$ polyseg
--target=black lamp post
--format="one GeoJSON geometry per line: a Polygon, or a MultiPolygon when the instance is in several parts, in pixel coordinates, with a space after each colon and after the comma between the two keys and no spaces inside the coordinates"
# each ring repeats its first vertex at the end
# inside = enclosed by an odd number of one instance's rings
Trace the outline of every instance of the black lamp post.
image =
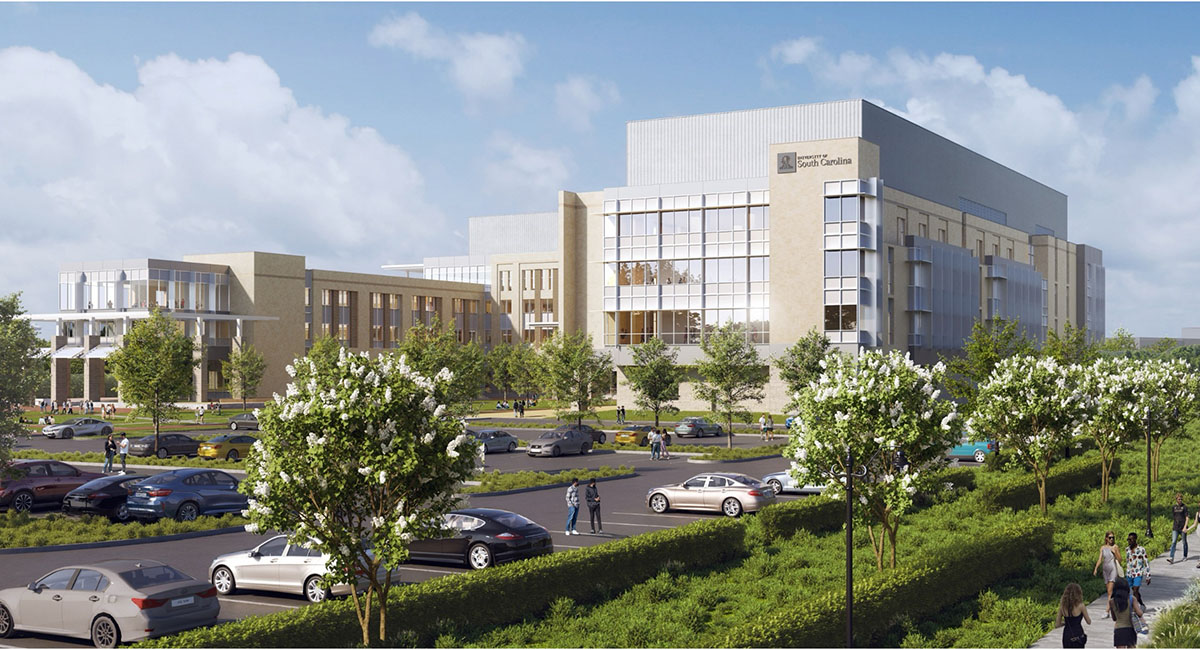
{"type": "Polygon", "coordinates": [[[846,534],[845,538],[846,558],[845,580],[846,598],[846,648],[853,647],[853,510],[853,478],[864,478],[868,472],[866,464],[855,470],[852,451],[847,444],[845,471],[841,473],[833,472],[834,478],[844,479],[846,488],[846,534]]]}
{"type": "Polygon", "coordinates": [[[1146,468],[1147,472],[1146,483],[1146,539],[1153,538],[1151,523],[1151,446],[1150,427],[1151,419],[1148,414],[1145,419],[1146,455],[1146,468]]]}

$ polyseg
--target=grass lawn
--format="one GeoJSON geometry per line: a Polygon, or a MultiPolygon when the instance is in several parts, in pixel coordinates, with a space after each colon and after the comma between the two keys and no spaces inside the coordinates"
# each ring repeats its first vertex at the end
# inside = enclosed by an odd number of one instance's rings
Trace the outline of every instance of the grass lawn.
{"type": "MultiPolygon", "coordinates": [[[[126,523],[115,523],[105,518],[91,515],[71,516],[52,514],[45,517],[32,517],[27,513],[8,511],[0,516],[0,548],[14,548],[81,543],[152,537],[244,525],[249,521],[238,515],[228,514],[218,517],[202,516],[191,522],[178,522],[167,518],[148,523],[133,521],[126,523]]],[[[134,556],[135,552],[127,552],[126,556],[134,556]]]]}

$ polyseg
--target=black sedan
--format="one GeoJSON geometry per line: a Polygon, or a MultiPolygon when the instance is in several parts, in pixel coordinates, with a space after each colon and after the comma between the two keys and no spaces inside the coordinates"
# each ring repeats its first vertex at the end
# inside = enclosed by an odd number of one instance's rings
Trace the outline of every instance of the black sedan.
{"type": "Polygon", "coordinates": [[[130,442],[130,455],[144,457],[155,455],[164,459],[170,456],[197,456],[199,441],[184,434],[164,433],[159,435],[159,442],[156,450],[155,443],[155,436],[151,435],[130,442]]]}
{"type": "Polygon", "coordinates": [[[445,538],[412,541],[408,547],[411,559],[417,561],[447,562],[462,563],[473,569],[481,569],[503,562],[552,553],[553,544],[549,530],[520,515],[504,510],[485,508],[469,508],[449,512],[445,518],[445,528],[453,535],[445,538]]]}
{"type": "Polygon", "coordinates": [[[67,493],[63,503],[63,512],[67,514],[93,514],[105,516],[116,522],[125,522],[131,518],[126,506],[128,490],[134,482],[146,477],[135,475],[112,475],[95,479],[67,493]]]}
{"type": "Polygon", "coordinates": [[[231,430],[235,431],[242,429],[259,430],[257,418],[253,412],[249,412],[234,416],[228,419],[228,425],[231,430]]]}
{"type": "Polygon", "coordinates": [[[516,450],[520,443],[518,439],[506,431],[496,429],[478,430],[468,430],[468,434],[472,435],[475,439],[485,446],[486,453],[501,452],[512,452],[516,450]]]}

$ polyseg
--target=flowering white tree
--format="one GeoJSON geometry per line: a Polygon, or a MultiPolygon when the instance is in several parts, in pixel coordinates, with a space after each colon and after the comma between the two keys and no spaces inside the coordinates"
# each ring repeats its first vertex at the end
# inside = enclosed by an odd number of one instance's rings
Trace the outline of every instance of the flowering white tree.
{"type": "Polygon", "coordinates": [[[923,481],[923,474],[943,461],[945,452],[959,437],[953,423],[957,416],[955,403],[941,398],[940,386],[945,377],[942,363],[929,368],[914,364],[908,354],[861,350],[858,356],[830,355],[820,362],[824,370],[819,379],[794,397],[798,414],[791,426],[791,441],[783,455],[791,460],[792,476],[805,484],[826,484],[826,494],[844,499],[846,486],[841,479],[850,471],[866,473],[855,483],[856,517],[866,522],[879,570],[883,569],[884,551],[890,548],[890,566],[895,568],[897,532],[903,515],[912,507],[912,496],[923,481]]]}
{"type": "Polygon", "coordinates": [[[1159,455],[1163,444],[1168,438],[1183,428],[1193,417],[1197,409],[1196,397],[1200,390],[1200,378],[1188,362],[1181,359],[1164,360],[1150,359],[1143,362],[1143,370],[1139,376],[1142,387],[1142,426],[1150,425],[1144,432],[1152,450],[1152,480],[1158,481],[1159,455]]]}
{"type": "Polygon", "coordinates": [[[442,537],[443,515],[455,506],[454,488],[473,474],[478,448],[459,420],[449,415],[446,400],[452,385],[453,374],[445,368],[430,378],[411,369],[403,356],[388,354],[373,358],[340,351],[335,364],[316,364],[306,356],[287,368],[294,381],[257,413],[262,434],[248,460],[247,477],[240,488],[249,495],[248,530],[286,530],[290,540],[330,554],[325,587],[340,583],[356,584],[360,575],[370,580],[366,594],[352,596],[362,630],[362,644],[368,645],[373,599],[379,604],[379,640],[386,640],[386,602],[392,570],[408,558],[407,543],[415,539],[442,537]]]}
{"type": "Polygon", "coordinates": [[[1126,357],[1101,357],[1088,366],[1084,367],[1080,377],[1080,391],[1093,399],[1082,428],[1096,443],[1101,456],[1101,500],[1107,502],[1112,463],[1117,451],[1142,435],[1143,382],[1139,375],[1145,372],[1144,365],[1126,357]]]}
{"type": "Polygon", "coordinates": [[[967,429],[974,440],[994,439],[1011,451],[1032,470],[1035,476],[1042,514],[1046,512],[1047,501],[1045,484],[1055,452],[1067,445],[1086,419],[1093,404],[1093,398],[1080,390],[1080,382],[1085,370],[1079,365],[1063,366],[1053,359],[1018,355],[1000,361],[979,390],[974,411],[967,421],[967,429]]]}

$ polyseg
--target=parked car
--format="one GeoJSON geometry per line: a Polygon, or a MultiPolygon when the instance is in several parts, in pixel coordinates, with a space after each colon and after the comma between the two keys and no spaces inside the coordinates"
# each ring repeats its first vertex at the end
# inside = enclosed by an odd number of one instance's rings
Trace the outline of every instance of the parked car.
{"type": "Polygon", "coordinates": [[[199,441],[185,434],[169,433],[160,433],[158,448],[155,450],[155,436],[151,435],[130,441],[130,455],[134,456],[147,457],[153,455],[164,459],[170,456],[194,456],[198,454],[199,441]]]}
{"type": "Polygon", "coordinates": [[[680,421],[675,429],[675,435],[682,437],[701,437],[710,435],[717,436],[723,435],[723,430],[722,425],[708,421],[705,417],[687,417],[680,421]]]}
{"type": "Polygon", "coordinates": [[[774,502],[776,496],[774,490],[757,479],[743,474],[729,473],[709,473],[695,476],[681,483],[652,488],[647,494],[647,505],[653,512],[661,514],[670,509],[717,511],[731,517],[739,516],[744,512],[754,512],[774,502]]]}
{"type": "Polygon", "coordinates": [[[408,548],[412,560],[462,563],[472,569],[481,569],[503,562],[552,553],[553,547],[550,531],[521,515],[504,510],[485,508],[469,508],[450,512],[445,517],[445,527],[454,534],[446,538],[417,540],[409,543],[408,548]]]}
{"type": "Polygon", "coordinates": [[[197,455],[202,458],[216,459],[223,458],[227,460],[236,461],[247,456],[252,446],[257,439],[251,436],[242,434],[222,434],[200,443],[197,450],[197,455]]]}
{"type": "Polygon", "coordinates": [[[624,427],[621,431],[616,433],[614,439],[616,443],[635,444],[642,446],[647,446],[649,434],[654,428],[648,425],[632,425],[624,427]]]}
{"type": "Polygon", "coordinates": [[[0,590],[0,638],[10,637],[16,630],[90,639],[97,648],[113,648],[122,643],[162,636],[216,623],[220,609],[216,589],[207,582],[197,580],[163,563],[152,560],[122,560],[114,559],[60,568],[24,586],[0,590]]]}
{"type": "Polygon", "coordinates": [[[986,458],[986,454],[991,453],[995,450],[995,445],[993,441],[988,441],[972,442],[965,436],[960,439],[959,444],[948,451],[947,456],[951,458],[969,458],[979,463],[983,463],[986,458]]]}
{"type": "Polygon", "coordinates": [[[136,475],[111,475],[94,479],[67,493],[62,506],[64,514],[95,514],[108,517],[114,521],[121,522],[128,521],[131,517],[127,509],[126,500],[133,483],[147,477],[136,475]]]}
{"type": "Polygon", "coordinates": [[[529,443],[526,453],[531,456],[549,456],[556,457],[566,453],[572,453],[585,454],[591,451],[593,444],[591,436],[587,433],[578,429],[566,429],[561,426],[557,429],[544,432],[535,440],[529,443]]]}
{"type": "Polygon", "coordinates": [[[0,473],[0,508],[10,508],[18,512],[25,512],[40,504],[48,504],[59,505],[68,492],[94,479],[105,475],[94,472],[86,472],[59,461],[31,460],[12,462],[8,472],[0,473]]]}
{"type": "Polygon", "coordinates": [[[593,444],[601,444],[606,442],[607,438],[606,432],[585,424],[565,424],[558,427],[553,431],[576,431],[581,432],[590,437],[593,444]]]}
{"type": "Polygon", "coordinates": [[[805,494],[818,494],[822,493],[826,490],[825,485],[800,484],[790,475],[789,471],[785,470],[766,475],[762,480],[762,483],[767,484],[777,495],[785,492],[793,492],[805,494]]]}
{"type": "Polygon", "coordinates": [[[511,434],[505,431],[496,429],[478,430],[468,430],[468,433],[485,446],[486,453],[501,452],[512,452],[516,450],[519,445],[520,441],[511,434]]]}
{"type": "Polygon", "coordinates": [[[228,419],[229,428],[234,431],[244,429],[259,430],[257,418],[253,412],[248,412],[242,414],[236,415],[228,419]]]}
{"type": "Polygon", "coordinates": [[[113,425],[105,421],[92,418],[76,418],[66,422],[44,426],[41,433],[48,438],[57,438],[68,439],[80,435],[107,435],[113,432],[113,425]]]}
{"type": "Polygon", "coordinates": [[[248,507],[247,497],[237,491],[238,480],[226,472],[201,468],[186,468],[154,475],[136,483],[134,491],[127,497],[127,509],[131,515],[140,519],[174,518],[181,521],[191,521],[202,515],[211,515],[238,512],[248,507]]]}
{"type": "MultiPolygon", "coordinates": [[[[320,602],[332,595],[349,595],[350,584],[338,584],[329,589],[322,587],[321,580],[328,572],[327,564],[330,556],[313,549],[288,543],[286,536],[280,535],[269,539],[248,551],[238,551],[217,556],[212,562],[208,573],[214,586],[221,595],[230,595],[240,588],[264,590],[303,595],[311,602],[320,602]]],[[[365,590],[369,581],[364,574],[357,581],[360,590],[365,590]]],[[[382,581],[386,579],[386,569],[381,568],[378,578],[382,581]]]]}

